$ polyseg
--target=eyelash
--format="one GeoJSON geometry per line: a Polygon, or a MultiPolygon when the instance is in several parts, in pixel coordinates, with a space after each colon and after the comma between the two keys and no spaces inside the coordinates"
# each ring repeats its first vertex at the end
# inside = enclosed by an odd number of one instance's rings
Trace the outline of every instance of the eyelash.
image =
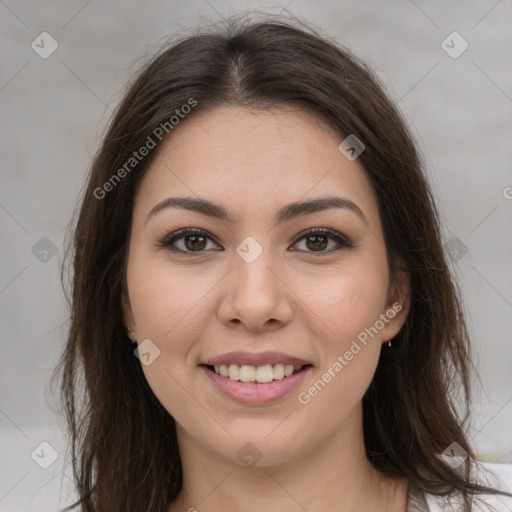
{"type": "MultiPolygon", "coordinates": [[[[314,228],[302,232],[297,235],[293,241],[293,245],[310,235],[325,235],[336,242],[340,247],[326,251],[304,251],[307,253],[321,256],[338,252],[344,249],[349,249],[355,246],[345,237],[336,231],[328,228],[314,228]]],[[[207,252],[206,250],[198,251],[186,251],[172,247],[173,243],[186,237],[193,235],[203,236],[211,240],[216,241],[206,231],[193,228],[185,228],[174,232],[164,237],[158,244],[159,247],[164,248],[172,252],[192,256],[207,252]]]]}

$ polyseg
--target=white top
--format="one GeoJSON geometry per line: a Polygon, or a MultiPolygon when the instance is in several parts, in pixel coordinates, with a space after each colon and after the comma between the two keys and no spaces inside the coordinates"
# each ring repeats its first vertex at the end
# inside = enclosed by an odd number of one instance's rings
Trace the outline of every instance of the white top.
{"type": "MultiPolygon", "coordinates": [[[[481,462],[482,469],[489,470],[490,473],[486,472],[478,479],[478,483],[486,485],[507,492],[512,493],[512,464],[485,463],[481,462]]],[[[445,497],[430,494],[426,492],[425,496],[428,504],[428,512],[464,512],[462,507],[460,498],[453,498],[450,505],[445,497]]],[[[500,495],[484,494],[475,495],[482,503],[492,505],[496,512],[512,512],[512,497],[500,495]]],[[[478,510],[484,506],[480,507],[474,506],[475,510],[478,510]]],[[[480,474],[477,467],[476,473],[480,474]]]]}

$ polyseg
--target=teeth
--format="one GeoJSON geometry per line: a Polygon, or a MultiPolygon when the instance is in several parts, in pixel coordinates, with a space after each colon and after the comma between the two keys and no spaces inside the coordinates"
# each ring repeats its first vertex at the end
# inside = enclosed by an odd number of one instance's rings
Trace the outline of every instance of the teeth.
{"type": "Polygon", "coordinates": [[[280,364],[257,366],[232,364],[230,365],[215,365],[214,367],[215,373],[236,381],[249,382],[268,383],[274,380],[280,380],[291,375],[296,371],[300,370],[303,366],[286,365],[280,364]]]}
{"type": "Polygon", "coordinates": [[[283,364],[275,364],[273,370],[273,378],[277,380],[284,378],[285,374],[285,369],[283,364]]]}
{"type": "Polygon", "coordinates": [[[240,367],[237,365],[232,364],[232,365],[229,366],[229,370],[228,377],[232,380],[240,380],[239,375],[240,371],[240,367]]]}
{"type": "Polygon", "coordinates": [[[274,374],[272,365],[265,365],[263,366],[257,367],[256,372],[255,378],[257,382],[264,383],[272,382],[273,379],[274,381],[274,374]]]}

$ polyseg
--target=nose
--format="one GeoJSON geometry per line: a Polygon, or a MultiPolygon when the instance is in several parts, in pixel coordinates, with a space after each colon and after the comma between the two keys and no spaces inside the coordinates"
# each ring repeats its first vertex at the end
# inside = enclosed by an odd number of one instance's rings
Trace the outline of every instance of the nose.
{"type": "Polygon", "coordinates": [[[219,319],[225,324],[232,327],[236,324],[241,324],[248,330],[252,332],[262,332],[276,330],[289,323],[293,315],[293,294],[286,280],[282,267],[264,252],[254,261],[250,264],[235,253],[233,260],[233,266],[223,282],[222,296],[218,310],[219,319]]]}

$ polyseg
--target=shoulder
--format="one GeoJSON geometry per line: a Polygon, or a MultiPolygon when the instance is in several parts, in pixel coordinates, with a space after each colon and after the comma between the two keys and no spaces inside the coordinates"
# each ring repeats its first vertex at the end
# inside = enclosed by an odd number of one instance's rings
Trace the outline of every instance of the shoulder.
{"type": "MultiPolygon", "coordinates": [[[[478,478],[479,483],[496,488],[496,489],[512,493],[512,464],[490,463],[479,462],[475,468],[475,478],[478,478]]],[[[492,506],[492,510],[496,512],[512,512],[512,497],[500,495],[486,494],[478,495],[482,503],[492,506]]],[[[427,493],[425,496],[428,504],[428,512],[442,512],[446,510],[447,502],[444,497],[427,493]]],[[[462,505],[457,505],[458,501],[453,499],[451,511],[463,511],[462,505]]],[[[475,507],[475,511],[480,510],[484,511],[484,507],[475,507]]]]}

